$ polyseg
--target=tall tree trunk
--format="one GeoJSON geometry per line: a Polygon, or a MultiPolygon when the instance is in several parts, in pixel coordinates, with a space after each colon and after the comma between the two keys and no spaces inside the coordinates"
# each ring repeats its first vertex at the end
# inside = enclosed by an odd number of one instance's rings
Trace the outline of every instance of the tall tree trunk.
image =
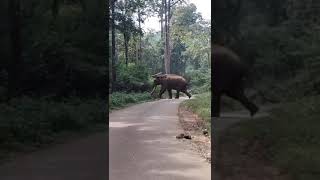
{"type": "Polygon", "coordinates": [[[111,91],[112,93],[115,89],[116,77],[116,51],[115,32],[115,18],[115,1],[117,0],[111,0],[111,12],[112,10],[111,19],[111,25],[112,41],[112,66],[111,64],[112,70],[112,87],[111,91]]]}
{"type": "Polygon", "coordinates": [[[167,1],[169,2],[165,2],[164,10],[165,12],[165,46],[165,71],[168,75],[171,71],[171,67],[170,69],[171,63],[171,54],[170,37],[170,27],[171,9],[171,0],[167,1]]]}
{"type": "MultiPolygon", "coordinates": [[[[123,29],[123,33],[125,48],[125,63],[127,67],[128,65],[128,45],[129,39],[128,34],[129,32],[127,31],[129,31],[127,26],[124,22],[123,27],[124,25],[123,29]]],[[[124,3],[124,14],[126,18],[127,21],[127,1],[125,0],[124,3]]]]}
{"type": "Polygon", "coordinates": [[[128,36],[126,32],[123,33],[124,37],[125,49],[125,63],[127,67],[128,65],[128,41],[129,41],[127,36],[128,36]]]}
{"type": "Polygon", "coordinates": [[[171,0],[169,0],[168,3],[168,8],[167,6],[168,11],[168,15],[167,22],[168,20],[167,27],[167,47],[168,45],[167,49],[168,48],[167,52],[168,56],[167,54],[168,58],[167,60],[168,66],[168,73],[171,73],[171,48],[172,50],[171,46],[170,35],[171,17],[172,16],[171,13],[171,0]]]}
{"type": "Polygon", "coordinates": [[[159,14],[160,18],[161,34],[161,39],[164,40],[164,26],[163,28],[164,24],[163,23],[164,19],[163,18],[165,11],[164,12],[165,6],[165,0],[162,0],[161,2],[160,11],[160,16],[159,14]]]}
{"type": "Polygon", "coordinates": [[[8,73],[8,94],[7,98],[9,99],[17,95],[19,86],[21,66],[22,60],[22,53],[21,32],[21,19],[20,15],[21,11],[20,9],[21,3],[20,5],[20,0],[9,0],[9,17],[10,27],[11,49],[11,61],[9,62],[8,73]]]}
{"type": "Polygon", "coordinates": [[[169,72],[168,56],[168,27],[167,29],[168,25],[168,21],[167,6],[168,8],[167,4],[168,5],[166,0],[165,1],[164,6],[165,22],[164,28],[165,32],[164,34],[165,36],[165,41],[164,56],[165,72],[167,75],[169,72]]]}
{"type": "Polygon", "coordinates": [[[139,43],[138,58],[138,62],[139,62],[143,61],[141,60],[142,54],[142,35],[141,20],[141,14],[140,7],[138,7],[138,15],[139,31],[140,31],[139,34],[139,43]]]}

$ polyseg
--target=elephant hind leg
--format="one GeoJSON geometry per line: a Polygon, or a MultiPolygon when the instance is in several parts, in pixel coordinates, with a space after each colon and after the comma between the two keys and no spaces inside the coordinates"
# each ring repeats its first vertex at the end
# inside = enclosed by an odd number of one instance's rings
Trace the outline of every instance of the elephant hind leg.
{"type": "Polygon", "coordinates": [[[177,90],[175,98],[178,99],[179,99],[179,95],[180,91],[177,90]]]}
{"type": "Polygon", "coordinates": [[[240,91],[232,92],[228,92],[227,95],[234,99],[238,100],[243,105],[250,111],[251,116],[252,116],[258,112],[259,110],[259,108],[247,98],[242,90],[240,91]]]}
{"type": "Polygon", "coordinates": [[[168,89],[169,99],[172,99],[172,90],[170,89],[169,91],[168,89]]]}

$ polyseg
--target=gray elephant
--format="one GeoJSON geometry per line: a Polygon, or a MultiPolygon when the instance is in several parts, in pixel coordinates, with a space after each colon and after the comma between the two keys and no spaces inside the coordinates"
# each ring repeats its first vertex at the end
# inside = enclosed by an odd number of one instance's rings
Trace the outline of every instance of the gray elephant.
{"type": "Polygon", "coordinates": [[[186,94],[189,98],[191,98],[191,94],[187,91],[187,86],[188,84],[186,80],[181,76],[173,74],[162,74],[161,72],[151,76],[154,78],[153,89],[151,93],[152,96],[154,92],[157,86],[157,85],[161,85],[161,89],[159,94],[159,98],[161,98],[163,93],[167,90],[169,95],[169,98],[172,99],[172,89],[176,90],[177,92],[175,98],[178,99],[179,99],[179,93],[182,92],[186,94]]]}

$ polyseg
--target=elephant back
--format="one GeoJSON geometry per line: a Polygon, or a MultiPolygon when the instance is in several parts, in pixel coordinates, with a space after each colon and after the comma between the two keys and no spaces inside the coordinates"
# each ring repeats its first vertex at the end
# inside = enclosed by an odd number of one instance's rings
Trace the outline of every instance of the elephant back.
{"type": "Polygon", "coordinates": [[[213,45],[212,59],[213,69],[213,74],[217,74],[217,73],[225,75],[229,75],[233,74],[237,76],[241,76],[241,77],[246,75],[248,71],[248,66],[242,62],[241,62],[240,58],[236,53],[229,49],[225,47],[217,45],[213,45]]]}
{"type": "Polygon", "coordinates": [[[167,74],[167,83],[169,87],[169,88],[176,89],[184,89],[186,88],[188,83],[187,82],[185,78],[181,76],[174,74],[167,74]]]}
{"type": "Polygon", "coordinates": [[[214,45],[212,54],[213,74],[212,72],[213,78],[213,83],[218,85],[220,86],[215,89],[220,90],[231,87],[240,85],[244,79],[248,74],[249,70],[247,66],[243,63],[240,60],[239,56],[231,50],[221,46],[215,46],[214,45]]]}

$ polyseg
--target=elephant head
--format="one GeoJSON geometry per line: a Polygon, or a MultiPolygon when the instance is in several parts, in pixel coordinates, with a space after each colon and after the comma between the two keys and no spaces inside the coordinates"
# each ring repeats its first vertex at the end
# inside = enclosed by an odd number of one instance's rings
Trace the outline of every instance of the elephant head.
{"type": "Polygon", "coordinates": [[[153,89],[151,93],[152,96],[157,86],[158,85],[162,85],[167,76],[167,74],[162,74],[162,72],[160,72],[154,75],[151,76],[154,78],[155,78],[153,84],[153,89]]]}

